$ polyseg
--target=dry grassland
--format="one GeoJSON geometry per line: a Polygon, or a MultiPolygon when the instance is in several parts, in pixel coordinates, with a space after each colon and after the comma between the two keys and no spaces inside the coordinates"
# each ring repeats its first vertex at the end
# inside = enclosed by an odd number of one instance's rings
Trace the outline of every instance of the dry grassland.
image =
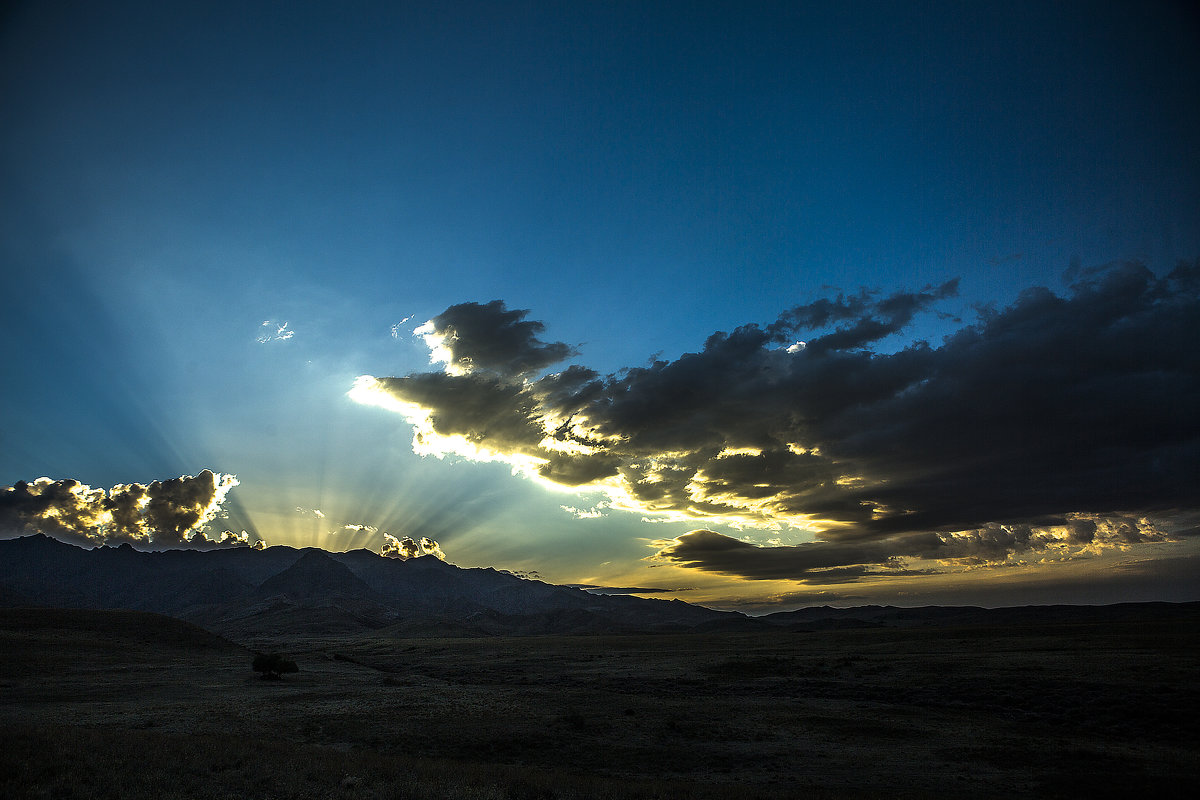
{"type": "Polygon", "coordinates": [[[1200,688],[1200,634],[1193,628],[1138,624],[982,629],[882,629],[804,633],[485,639],[317,639],[250,642],[252,649],[283,649],[302,669],[280,681],[261,681],[249,670],[253,652],[171,619],[127,612],[43,612],[0,610],[0,796],[11,798],[608,798],[667,798],[1129,796],[1190,797],[1200,785],[1200,688]]]}

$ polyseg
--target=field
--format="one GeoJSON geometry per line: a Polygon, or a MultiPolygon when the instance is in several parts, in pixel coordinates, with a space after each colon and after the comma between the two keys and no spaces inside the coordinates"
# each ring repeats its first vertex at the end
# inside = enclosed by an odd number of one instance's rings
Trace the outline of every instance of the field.
{"type": "Polygon", "coordinates": [[[302,639],[250,642],[247,649],[175,620],[132,612],[0,610],[0,795],[9,798],[324,798],[670,798],[1127,796],[1190,797],[1200,784],[1200,634],[1196,627],[1153,623],[985,628],[840,630],[802,633],[480,639],[302,639]],[[254,650],[283,649],[301,668],[278,682],[261,680],[250,669],[254,650]]]}

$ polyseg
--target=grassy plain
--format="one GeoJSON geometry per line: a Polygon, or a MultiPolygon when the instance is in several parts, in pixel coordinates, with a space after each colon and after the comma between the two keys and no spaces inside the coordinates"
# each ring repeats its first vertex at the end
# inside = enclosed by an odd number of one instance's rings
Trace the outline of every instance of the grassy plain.
{"type": "Polygon", "coordinates": [[[131,612],[59,612],[2,610],[0,619],[0,795],[9,798],[555,798],[1054,797],[1191,797],[1200,785],[1200,630],[1172,623],[972,628],[842,630],[801,633],[463,639],[301,638],[236,645],[174,620],[131,612]],[[301,671],[280,681],[261,681],[250,669],[253,650],[281,649],[297,660],[301,671]]]}

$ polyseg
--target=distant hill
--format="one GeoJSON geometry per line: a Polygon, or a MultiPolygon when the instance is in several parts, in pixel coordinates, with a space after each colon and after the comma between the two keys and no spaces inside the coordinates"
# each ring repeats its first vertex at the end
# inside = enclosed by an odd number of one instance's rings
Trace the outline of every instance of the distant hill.
{"type": "Polygon", "coordinates": [[[929,606],[921,607],[865,606],[850,608],[812,607],[786,612],[779,612],[760,617],[761,621],[795,630],[818,630],[866,628],[962,627],[1028,625],[1057,625],[1134,622],[1151,618],[1163,621],[1173,619],[1200,621],[1200,603],[1164,603],[1127,603],[1098,606],[1081,606],[1063,605],[987,608],[968,606],[929,606]]]}
{"type": "Polygon", "coordinates": [[[491,569],[463,569],[428,556],[404,561],[361,550],[337,554],[314,548],[271,547],[261,551],[244,548],[206,551],[176,550],[143,553],[127,545],[86,549],[40,535],[0,541],[0,606],[41,606],[82,609],[129,609],[170,615],[236,639],[289,634],[337,636],[384,630],[396,636],[468,636],[688,631],[704,625],[759,627],[742,614],[717,611],[685,603],[627,596],[606,596],[521,578],[491,569]]]}
{"type": "Polygon", "coordinates": [[[813,631],[890,627],[957,627],[1135,621],[1148,618],[1200,620],[1200,603],[1123,604],[1107,606],[1035,606],[1011,608],[866,606],[854,608],[813,607],[752,618],[736,612],[723,612],[674,600],[649,599],[628,595],[604,595],[523,578],[488,568],[464,569],[428,556],[406,560],[387,558],[366,550],[337,553],[311,548],[138,551],[127,545],[86,549],[40,535],[0,541],[0,608],[39,606],[75,609],[126,609],[174,616],[240,642],[274,635],[347,636],[373,632],[396,637],[447,637],[701,632],[813,631]]]}

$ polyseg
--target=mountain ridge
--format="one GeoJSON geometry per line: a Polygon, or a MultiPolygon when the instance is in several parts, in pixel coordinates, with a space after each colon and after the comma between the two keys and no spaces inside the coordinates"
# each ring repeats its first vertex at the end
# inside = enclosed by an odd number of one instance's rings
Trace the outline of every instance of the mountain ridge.
{"type": "Polygon", "coordinates": [[[139,551],[127,545],[86,549],[37,534],[0,542],[0,604],[93,609],[114,608],[162,613],[189,621],[224,635],[242,638],[280,634],[346,635],[386,629],[421,631],[419,635],[522,635],[556,633],[619,633],[684,631],[704,622],[748,620],[740,613],[714,610],[685,603],[630,597],[607,597],[516,576],[492,569],[458,567],[427,556],[405,560],[389,558],[363,550],[336,553],[314,548],[293,548],[139,551]]]}
{"type": "Polygon", "coordinates": [[[127,544],[87,549],[40,534],[0,541],[0,607],[45,607],[147,611],[176,617],[237,641],[284,635],[341,636],[374,633],[402,638],[650,633],[748,633],[775,630],[799,633],[860,628],[963,627],[1137,621],[1149,611],[1159,617],[1200,621],[1200,603],[1128,603],[1103,606],[1021,606],[1002,608],[967,606],[904,607],[873,605],[845,608],[817,606],[750,617],[739,612],[716,610],[680,601],[620,594],[606,595],[517,576],[490,568],[460,568],[429,555],[401,561],[361,549],[338,553],[315,548],[289,548],[138,551],[127,544]]]}

